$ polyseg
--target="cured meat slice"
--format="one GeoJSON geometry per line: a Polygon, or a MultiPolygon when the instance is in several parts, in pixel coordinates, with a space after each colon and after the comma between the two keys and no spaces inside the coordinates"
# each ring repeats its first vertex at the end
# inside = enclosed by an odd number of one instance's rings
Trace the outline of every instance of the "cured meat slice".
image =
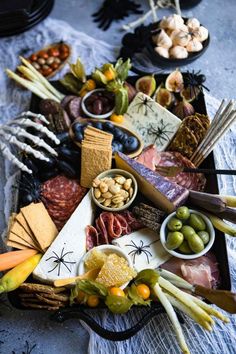
{"type": "MultiPolygon", "coordinates": [[[[179,166],[184,167],[195,168],[195,165],[187,158],[182,155],[178,152],[172,151],[166,151],[158,152],[154,145],[151,145],[144,149],[142,153],[136,160],[145,166],[155,171],[156,166],[179,166]]],[[[203,191],[206,183],[206,180],[203,174],[181,172],[174,177],[166,177],[164,178],[179,185],[187,189],[199,191],[203,191]]]]}
{"type": "Polygon", "coordinates": [[[90,225],[86,227],[86,247],[87,251],[88,251],[94,247],[98,245],[98,233],[95,227],[94,227],[90,225]]]}
{"type": "Polygon", "coordinates": [[[194,285],[195,284],[200,285],[211,288],[215,288],[219,282],[219,270],[217,261],[215,256],[212,252],[208,252],[207,254],[196,259],[192,260],[184,260],[177,258],[173,257],[165,263],[161,265],[162,268],[167,270],[183,278],[190,283],[194,285]]]}
{"type": "Polygon", "coordinates": [[[60,230],[64,225],[76,208],[86,193],[86,189],[80,186],[80,184],[76,180],[68,178],[62,175],[60,175],[43,183],[41,187],[41,197],[44,204],[47,209],[49,214],[59,229],[60,230]]]}

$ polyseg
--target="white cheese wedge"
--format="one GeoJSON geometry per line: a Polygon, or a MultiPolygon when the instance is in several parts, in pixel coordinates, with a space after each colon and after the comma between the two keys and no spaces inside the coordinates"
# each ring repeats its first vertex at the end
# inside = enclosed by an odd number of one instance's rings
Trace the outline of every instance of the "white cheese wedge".
{"type": "Polygon", "coordinates": [[[87,225],[91,225],[93,223],[94,215],[94,207],[91,196],[91,190],[85,196],[51,245],[48,249],[35,269],[33,273],[34,277],[41,281],[49,283],[53,282],[54,280],[73,277],[77,275],[78,271],[78,265],[86,250],[86,236],[85,229],[87,225]],[[64,260],[59,261],[60,258],[64,260]]]}
{"type": "Polygon", "coordinates": [[[144,269],[154,269],[164,263],[171,258],[171,255],[165,251],[159,239],[159,235],[153,231],[147,228],[143,228],[130,234],[116,239],[112,241],[113,244],[120,247],[128,254],[129,254],[133,262],[134,267],[138,272],[144,269]]]}
{"type": "Polygon", "coordinates": [[[135,96],[135,97],[129,106],[127,111],[125,115],[125,119],[129,125],[130,123],[136,131],[141,136],[145,146],[152,144],[155,144],[159,151],[164,151],[175,135],[181,124],[181,120],[165,108],[163,107],[148,96],[140,92],[135,96]]]}

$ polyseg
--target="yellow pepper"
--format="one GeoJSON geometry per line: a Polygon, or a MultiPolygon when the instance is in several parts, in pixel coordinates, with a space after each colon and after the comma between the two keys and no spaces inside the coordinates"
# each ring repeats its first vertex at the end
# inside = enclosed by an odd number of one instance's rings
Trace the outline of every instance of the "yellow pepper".
{"type": "Polygon", "coordinates": [[[33,271],[38,264],[42,256],[42,254],[37,254],[33,256],[32,256],[9,271],[0,279],[0,293],[12,291],[19,287],[28,277],[33,271]]]}

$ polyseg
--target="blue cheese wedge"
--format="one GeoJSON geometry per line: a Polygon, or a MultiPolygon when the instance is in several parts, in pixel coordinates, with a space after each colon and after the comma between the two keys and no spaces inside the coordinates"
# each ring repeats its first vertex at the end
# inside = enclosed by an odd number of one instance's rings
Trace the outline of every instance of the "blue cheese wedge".
{"type": "Polygon", "coordinates": [[[181,123],[180,119],[156,102],[151,98],[143,93],[139,92],[135,97],[129,106],[127,111],[125,115],[125,118],[128,124],[131,124],[136,131],[141,136],[145,146],[152,144],[155,144],[158,150],[161,151],[165,150],[175,135],[179,128],[181,123]]]}
{"type": "Polygon", "coordinates": [[[91,196],[91,191],[89,191],[78,206],[56,238],[48,249],[35,269],[32,275],[38,280],[49,283],[53,282],[54,280],[73,277],[77,276],[78,270],[78,265],[81,259],[86,252],[86,234],[85,229],[87,225],[91,225],[93,223],[94,215],[94,207],[91,196]]]}
{"type": "Polygon", "coordinates": [[[120,247],[131,257],[134,267],[138,272],[144,269],[153,269],[159,266],[167,261],[172,256],[166,252],[161,243],[157,234],[153,231],[147,228],[144,228],[125,236],[116,239],[112,241],[113,244],[120,247]]]}

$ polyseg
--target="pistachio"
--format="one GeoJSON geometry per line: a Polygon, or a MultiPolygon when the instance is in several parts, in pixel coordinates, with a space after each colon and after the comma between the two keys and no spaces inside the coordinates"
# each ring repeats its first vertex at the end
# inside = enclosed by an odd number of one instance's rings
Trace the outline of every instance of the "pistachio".
{"type": "Polygon", "coordinates": [[[113,194],[108,191],[108,192],[102,194],[102,197],[106,199],[109,199],[113,197],[113,194]]]}
{"type": "Polygon", "coordinates": [[[104,203],[105,199],[105,198],[100,197],[100,198],[96,200],[100,203],[104,203]]]}
{"type": "Polygon", "coordinates": [[[108,185],[104,182],[102,181],[99,186],[100,190],[102,193],[106,193],[108,190],[108,185]]]}
{"type": "Polygon", "coordinates": [[[99,188],[95,188],[94,191],[94,195],[96,199],[99,199],[101,196],[101,192],[99,188]]]}
{"type": "Polygon", "coordinates": [[[134,191],[132,187],[129,189],[129,196],[132,197],[134,191]]]}
{"type": "Polygon", "coordinates": [[[117,196],[119,197],[115,196],[112,198],[112,202],[115,204],[118,204],[124,201],[124,198],[121,196],[117,196]]]}
{"type": "Polygon", "coordinates": [[[126,180],[125,177],[121,176],[116,176],[115,179],[115,181],[119,184],[123,185],[124,184],[126,180]]]}
{"type": "Polygon", "coordinates": [[[100,185],[101,181],[97,178],[93,180],[92,185],[92,186],[96,188],[97,187],[100,185]]]}
{"type": "Polygon", "coordinates": [[[120,192],[121,188],[118,184],[114,184],[116,185],[110,185],[109,187],[109,191],[114,195],[120,192]]]}
{"type": "Polygon", "coordinates": [[[132,184],[132,179],[127,179],[123,185],[123,188],[128,191],[130,188],[132,184]]]}
{"type": "Polygon", "coordinates": [[[111,202],[111,199],[106,199],[103,204],[103,205],[107,207],[110,206],[111,202]]]}

